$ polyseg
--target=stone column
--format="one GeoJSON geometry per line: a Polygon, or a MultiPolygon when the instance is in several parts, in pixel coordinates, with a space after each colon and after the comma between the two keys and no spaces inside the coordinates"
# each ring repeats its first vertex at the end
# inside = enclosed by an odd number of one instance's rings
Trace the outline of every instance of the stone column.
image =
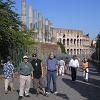
{"type": "Polygon", "coordinates": [[[21,3],[22,1],[22,9],[21,7],[22,11],[21,13],[22,15],[22,31],[25,31],[26,29],[26,0],[22,0],[21,3]]]}
{"type": "Polygon", "coordinates": [[[45,21],[43,15],[42,18],[42,41],[45,42],[45,21]]]}
{"type": "Polygon", "coordinates": [[[28,13],[29,17],[29,21],[28,19],[29,25],[29,31],[32,31],[33,27],[33,12],[32,7],[33,6],[29,5],[29,15],[28,13]]]}
{"type": "Polygon", "coordinates": [[[39,32],[39,41],[43,42],[42,41],[42,15],[39,13],[38,19],[39,17],[38,22],[39,28],[38,26],[39,32]]]}

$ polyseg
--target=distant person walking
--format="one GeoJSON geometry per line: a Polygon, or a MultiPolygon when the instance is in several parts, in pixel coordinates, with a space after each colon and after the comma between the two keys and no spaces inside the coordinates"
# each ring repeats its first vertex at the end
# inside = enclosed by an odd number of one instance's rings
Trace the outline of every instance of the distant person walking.
{"type": "Polygon", "coordinates": [[[30,97],[29,92],[31,81],[31,77],[33,80],[33,68],[31,64],[31,63],[28,62],[28,56],[23,56],[23,62],[20,63],[19,66],[20,80],[20,87],[19,91],[20,89],[19,94],[19,99],[17,100],[21,100],[23,97],[23,96],[25,92],[25,97],[30,97]]]}
{"type": "Polygon", "coordinates": [[[67,74],[68,69],[70,72],[69,62],[69,58],[67,56],[65,59],[65,72],[63,73],[67,74]]]}
{"type": "Polygon", "coordinates": [[[85,57],[82,62],[83,74],[83,76],[85,81],[88,81],[88,76],[89,68],[88,70],[89,65],[87,59],[85,57]]]}
{"type": "Polygon", "coordinates": [[[51,80],[52,78],[53,86],[53,92],[56,96],[57,92],[56,79],[58,75],[58,62],[56,58],[55,57],[53,52],[52,51],[49,55],[48,59],[46,61],[47,75],[47,92],[49,95],[51,90],[50,87],[51,80]]]}
{"type": "Polygon", "coordinates": [[[69,61],[69,65],[71,68],[71,73],[72,81],[75,81],[76,80],[77,68],[79,68],[79,62],[75,54],[72,59],[71,57],[70,63],[69,61]]]}
{"type": "Polygon", "coordinates": [[[11,57],[9,55],[7,58],[7,63],[5,63],[3,69],[5,81],[5,94],[9,93],[8,92],[8,88],[9,84],[12,92],[14,88],[13,85],[14,72],[12,71],[14,71],[14,67],[12,63],[11,57]]]}
{"type": "Polygon", "coordinates": [[[34,71],[33,72],[34,81],[33,79],[33,87],[34,87],[36,91],[36,94],[38,97],[39,93],[41,93],[45,96],[46,96],[45,87],[46,87],[45,84],[43,73],[43,68],[41,60],[39,59],[38,58],[37,54],[32,54],[33,59],[32,59],[31,63],[33,67],[34,71]]]}
{"type": "Polygon", "coordinates": [[[0,66],[0,76],[1,74],[0,78],[2,81],[3,77],[3,68],[5,63],[3,59],[1,59],[0,66]]]}
{"type": "Polygon", "coordinates": [[[59,75],[64,76],[65,68],[65,62],[62,58],[59,62],[59,75]]]}

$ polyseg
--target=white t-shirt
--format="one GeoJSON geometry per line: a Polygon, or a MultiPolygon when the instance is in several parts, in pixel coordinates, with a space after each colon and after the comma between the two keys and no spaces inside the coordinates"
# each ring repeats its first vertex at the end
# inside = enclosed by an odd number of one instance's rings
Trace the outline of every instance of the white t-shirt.
{"type": "Polygon", "coordinates": [[[71,59],[69,63],[70,68],[71,67],[76,67],[74,68],[79,67],[79,61],[77,59],[73,60],[75,59],[71,59]]]}

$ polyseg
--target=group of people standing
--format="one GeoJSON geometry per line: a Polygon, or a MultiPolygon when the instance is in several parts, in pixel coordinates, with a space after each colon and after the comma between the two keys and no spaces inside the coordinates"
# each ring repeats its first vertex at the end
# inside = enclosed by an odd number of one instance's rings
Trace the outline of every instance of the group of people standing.
{"type": "MultiPolygon", "coordinates": [[[[19,91],[19,96],[18,100],[20,100],[24,97],[22,96],[29,97],[30,97],[29,92],[30,87],[31,85],[31,81],[33,81],[33,86],[36,91],[36,95],[38,96],[40,92],[41,93],[45,96],[47,96],[49,95],[51,91],[56,95],[58,93],[57,90],[56,79],[59,74],[63,76],[64,74],[64,66],[66,66],[66,65],[65,61],[63,60],[58,61],[55,56],[53,52],[51,52],[45,63],[46,72],[45,73],[47,73],[47,85],[44,78],[44,68],[44,67],[41,60],[39,59],[37,54],[32,54],[32,59],[29,63],[29,59],[27,55],[23,56],[23,60],[19,65],[18,71],[20,76],[19,77],[19,84],[20,82],[19,91]],[[53,89],[54,90],[51,90],[50,85],[52,79],[53,89]]],[[[12,92],[14,90],[13,85],[14,71],[14,67],[11,60],[11,57],[8,57],[7,59],[7,63],[4,64],[4,68],[3,68],[5,79],[5,94],[9,93],[8,92],[8,88],[9,84],[10,84],[12,92]]],[[[68,64],[67,62],[67,64],[71,69],[71,75],[72,81],[75,81],[76,79],[77,69],[78,69],[80,65],[79,66],[79,62],[75,54],[70,60],[68,64]]],[[[88,80],[88,63],[86,58],[84,58],[84,61],[83,59],[82,64],[84,72],[84,77],[87,82],[88,80]]]]}
{"type": "Polygon", "coordinates": [[[53,93],[56,94],[57,94],[56,80],[56,76],[58,75],[57,71],[58,72],[57,64],[58,64],[57,60],[54,56],[53,52],[51,52],[47,60],[46,59],[46,64],[45,64],[47,72],[47,91],[46,88],[44,77],[44,74],[42,62],[39,58],[38,60],[37,54],[32,54],[33,59],[32,60],[31,62],[28,62],[28,57],[26,56],[23,57],[23,62],[19,65],[20,79],[20,83],[19,96],[19,100],[20,100],[24,97],[22,96],[25,95],[25,97],[30,97],[29,92],[31,80],[33,80],[33,86],[36,91],[36,95],[40,95],[38,94],[41,93],[45,96],[48,96],[50,93],[51,89],[50,88],[50,83],[52,78],[53,86],[53,93]]]}
{"type": "MultiPolygon", "coordinates": [[[[22,96],[29,97],[30,97],[29,92],[30,87],[31,85],[31,81],[33,81],[33,86],[36,91],[36,95],[38,96],[40,92],[41,93],[45,96],[48,96],[50,94],[51,90],[50,85],[52,79],[53,87],[52,94],[53,92],[56,96],[57,92],[56,79],[58,75],[58,61],[55,57],[54,53],[52,52],[51,52],[45,63],[45,67],[47,72],[44,72],[44,67],[41,60],[39,59],[38,58],[37,54],[32,54],[32,59],[29,63],[29,59],[27,55],[23,56],[23,60],[22,61],[19,65],[18,71],[19,73],[19,84],[20,82],[19,89],[19,96],[18,100],[20,100],[24,97],[22,96]],[[44,73],[47,73],[47,86],[46,83],[44,77],[44,73]],[[47,90],[46,88],[47,87],[47,90]]],[[[8,57],[7,59],[7,63],[4,64],[4,68],[3,68],[5,79],[5,94],[9,93],[8,92],[8,88],[9,84],[12,90],[13,89],[13,85],[14,71],[14,67],[11,60],[11,57],[8,57]]]]}

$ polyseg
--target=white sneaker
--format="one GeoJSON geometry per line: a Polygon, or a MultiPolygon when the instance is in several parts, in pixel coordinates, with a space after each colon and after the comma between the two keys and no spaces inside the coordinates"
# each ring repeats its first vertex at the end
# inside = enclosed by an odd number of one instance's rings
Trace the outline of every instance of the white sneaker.
{"type": "Polygon", "coordinates": [[[61,75],[64,76],[64,74],[61,75]]]}
{"type": "Polygon", "coordinates": [[[50,95],[50,92],[46,92],[47,95],[50,95]]]}
{"type": "Polygon", "coordinates": [[[55,90],[54,95],[57,95],[59,93],[56,91],[55,90]]]}

